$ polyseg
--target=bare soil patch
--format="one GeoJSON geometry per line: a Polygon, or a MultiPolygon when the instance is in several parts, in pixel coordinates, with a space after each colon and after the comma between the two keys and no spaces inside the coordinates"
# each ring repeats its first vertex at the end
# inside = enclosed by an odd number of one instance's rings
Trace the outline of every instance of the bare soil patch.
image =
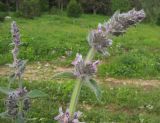
{"type": "MultiPolygon", "coordinates": [[[[35,63],[33,63],[26,66],[26,70],[24,74],[24,79],[29,81],[38,80],[51,80],[54,74],[58,72],[71,71],[74,69],[71,67],[68,68],[64,67],[60,67],[54,66],[54,64],[46,62],[45,63],[37,62],[35,63]]],[[[156,87],[160,86],[160,80],[152,80],[134,79],[122,79],[110,78],[106,77],[105,79],[101,79],[98,81],[102,84],[108,84],[112,86],[122,85],[133,84],[131,85],[142,86],[146,88],[146,89],[154,87],[156,87]]],[[[0,77],[7,77],[10,73],[10,68],[7,66],[0,66],[0,77]]]]}

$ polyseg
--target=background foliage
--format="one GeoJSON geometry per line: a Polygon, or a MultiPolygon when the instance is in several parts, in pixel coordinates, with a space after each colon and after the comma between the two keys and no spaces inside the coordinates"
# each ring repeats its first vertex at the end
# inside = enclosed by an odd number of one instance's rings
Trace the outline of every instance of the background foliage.
{"type": "Polygon", "coordinates": [[[89,13],[110,15],[114,13],[116,10],[127,11],[131,9],[132,8],[141,9],[143,8],[147,14],[147,16],[146,21],[154,23],[157,23],[159,17],[160,11],[160,1],[158,0],[151,0],[153,1],[148,0],[21,0],[23,1],[17,0],[1,0],[0,3],[0,11],[15,11],[15,9],[18,13],[19,15],[21,12],[21,15],[26,17],[31,18],[41,15],[41,13],[45,12],[49,12],[52,11],[52,13],[60,13],[61,15],[61,11],[63,11],[67,9],[67,7],[67,6],[71,6],[70,4],[74,2],[74,3],[77,2],[77,4],[72,6],[73,7],[68,7],[69,8],[71,8],[68,13],[69,17],[72,13],[75,17],[76,14],[77,18],[81,12],[80,10],[82,9],[84,13],[89,13]],[[73,9],[76,8],[78,9],[73,9]]]}

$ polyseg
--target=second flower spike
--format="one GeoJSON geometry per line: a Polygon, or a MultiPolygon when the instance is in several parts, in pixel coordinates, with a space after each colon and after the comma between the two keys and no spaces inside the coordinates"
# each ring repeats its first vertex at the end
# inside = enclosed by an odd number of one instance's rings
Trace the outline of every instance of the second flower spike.
{"type": "Polygon", "coordinates": [[[77,54],[75,60],[71,63],[75,66],[74,75],[81,78],[89,77],[95,74],[97,70],[97,66],[99,63],[99,61],[92,62],[90,61],[86,63],[85,62],[83,59],[81,54],[77,54]]]}

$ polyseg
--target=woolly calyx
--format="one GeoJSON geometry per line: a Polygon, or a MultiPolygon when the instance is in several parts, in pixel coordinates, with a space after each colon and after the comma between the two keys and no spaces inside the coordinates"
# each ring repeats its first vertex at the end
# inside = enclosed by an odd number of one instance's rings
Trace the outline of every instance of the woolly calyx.
{"type": "Polygon", "coordinates": [[[106,56],[110,55],[109,54],[106,50],[108,48],[112,45],[111,35],[112,36],[118,36],[124,34],[129,27],[133,25],[136,25],[137,23],[142,21],[145,17],[145,12],[143,10],[137,11],[134,9],[133,9],[129,11],[130,12],[120,14],[120,12],[119,11],[115,12],[115,13],[108,22],[106,22],[103,24],[99,24],[97,29],[91,31],[88,36],[88,41],[89,45],[95,49],[97,51],[101,53],[106,56]]]}
{"type": "Polygon", "coordinates": [[[76,76],[81,78],[85,77],[89,77],[95,74],[97,70],[97,66],[99,63],[99,61],[91,62],[89,62],[85,63],[83,59],[81,54],[77,54],[75,59],[72,63],[75,67],[74,75],[76,75],[76,76]]]}

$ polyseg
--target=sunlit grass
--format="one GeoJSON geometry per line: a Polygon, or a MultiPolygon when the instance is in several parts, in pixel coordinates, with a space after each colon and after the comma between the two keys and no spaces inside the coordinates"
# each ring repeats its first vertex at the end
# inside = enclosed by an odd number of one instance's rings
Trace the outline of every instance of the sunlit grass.
{"type": "MultiPolygon", "coordinates": [[[[102,90],[102,98],[101,102],[98,102],[93,92],[87,87],[83,86],[80,97],[79,102],[78,109],[83,112],[83,117],[80,119],[88,123],[98,123],[117,122],[124,123],[128,122],[135,123],[139,123],[142,119],[146,123],[158,123],[160,120],[160,94],[159,96],[160,91],[159,87],[155,88],[149,87],[151,88],[143,87],[135,87],[130,85],[116,86],[111,86],[106,84],[101,86],[102,90]]],[[[33,123],[54,123],[53,117],[57,115],[58,111],[58,107],[63,106],[64,108],[68,106],[71,94],[75,81],[71,80],[61,80],[65,82],[60,83],[56,80],[57,81],[34,81],[31,83],[27,81],[23,84],[29,91],[36,88],[46,93],[50,96],[49,97],[32,101],[32,106],[28,114],[27,113],[28,118],[34,118],[34,121],[28,121],[28,123],[32,122],[33,123]]],[[[5,110],[4,105],[4,95],[0,93],[0,112],[3,112],[5,110]]],[[[0,78],[0,86],[7,86],[7,80],[3,78],[0,78]]],[[[0,119],[2,123],[11,123],[3,119],[0,119]]],[[[16,86],[14,85],[13,89],[16,86]]]]}
{"type": "MultiPolygon", "coordinates": [[[[80,19],[69,18],[64,15],[43,15],[43,16],[36,18],[32,20],[20,18],[13,18],[13,20],[16,20],[20,28],[22,41],[26,43],[25,44],[20,54],[21,58],[28,59],[30,62],[43,60],[44,61],[52,61],[55,65],[68,66],[74,58],[77,51],[85,56],[89,48],[86,38],[88,33],[91,29],[96,27],[99,22],[103,23],[109,17],[98,15],[83,15],[80,19]],[[67,56],[66,52],[71,52],[71,55],[67,56]]],[[[105,67],[101,67],[99,76],[130,77],[146,78],[159,79],[160,71],[160,54],[159,56],[160,48],[160,27],[154,25],[146,24],[139,24],[135,27],[131,27],[126,34],[117,38],[114,38],[114,42],[112,48],[110,48],[110,52],[111,56],[107,58],[103,58],[103,62],[105,67]],[[125,59],[130,59],[129,63],[136,62],[133,64],[126,64],[125,59]]],[[[4,64],[9,62],[12,58],[10,54],[10,47],[8,46],[11,41],[10,30],[10,21],[0,24],[0,64],[4,64]]],[[[102,59],[102,58],[99,54],[97,58],[102,59]]]]}

